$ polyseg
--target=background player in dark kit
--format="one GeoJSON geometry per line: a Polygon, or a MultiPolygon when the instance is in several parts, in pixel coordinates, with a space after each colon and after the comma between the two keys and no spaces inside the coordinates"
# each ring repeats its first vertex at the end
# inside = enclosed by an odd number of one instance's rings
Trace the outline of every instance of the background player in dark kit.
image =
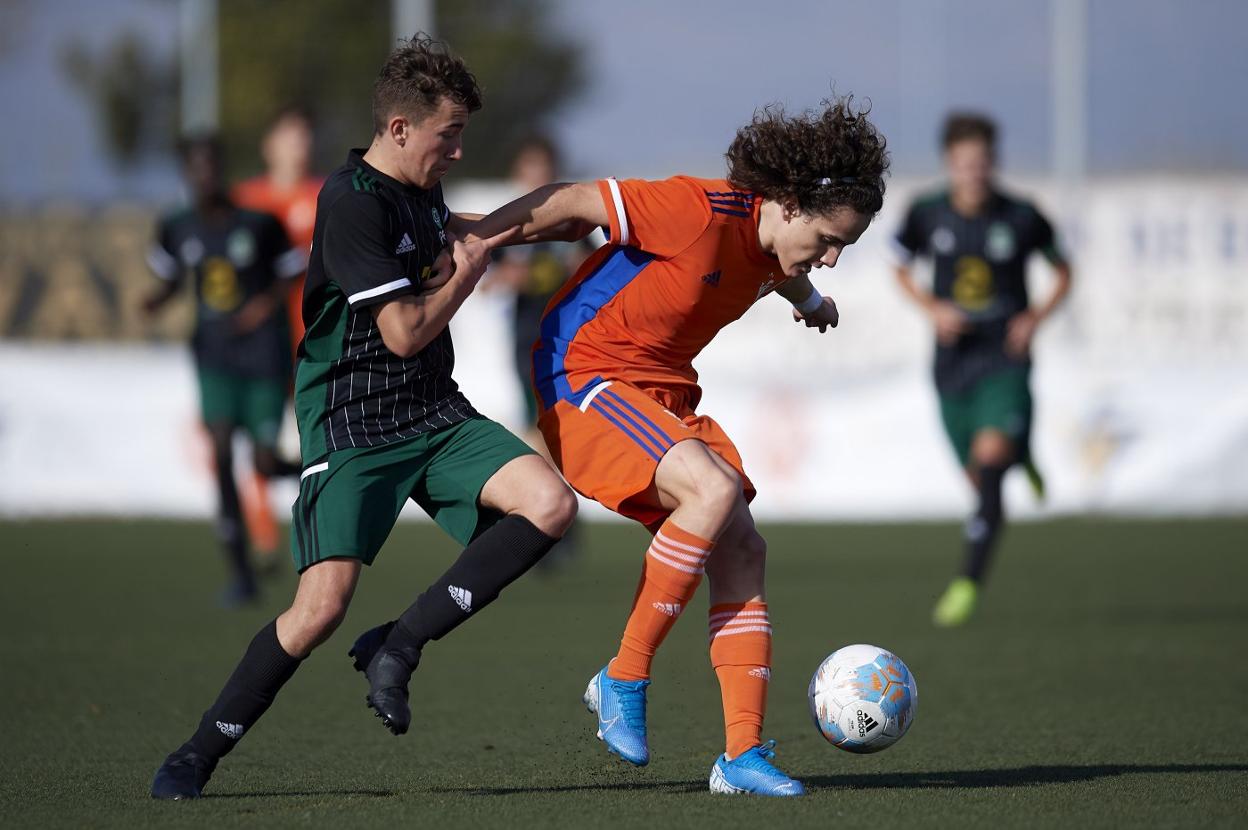
{"type": "Polygon", "coordinates": [[[557,473],[522,441],[474,411],[451,378],[454,355],[447,324],[482,276],[496,238],[465,243],[456,234],[469,232],[472,221],[450,213],[442,199],[440,179],[462,155],[461,133],[482,102],[474,76],[441,44],[419,36],[395,49],[383,67],[373,90],[374,136],[368,151],[353,150],[321,191],[304,299],[305,334],[296,375],[296,402],[304,464],[299,498],[293,510],[292,548],[301,577],[292,606],[260,631],[193,736],[166,759],[152,783],[153,798],[198,798],[218,762],[260,718],[305,657],[332,634],[344,617],[363,565],[371,564],[409,496],[465,547],[459,558],[398,619],[364,633],[351,652],[369,682],[368,703],[393,733],[403,734],[410,722],[407,684],[427,641],[441,638],[493,600],[551,548],[575,516],[576,498],[557,473]]]}
{"type": "MultiPolygon", "coordinates": [[[[537,428],[538,406],[532,383],[532,351],[540,333],[541,319],[550,300],[595,249],[587,239],[572,242],[555,241],[496,249],[489,279],[491,285],[501,285],[515,293],[511,330],[514,368],[525,406],[524,440],[550,460],[545,442],[537,428]]],[[[555,144],[543,135],[531,135],[521,142],[512,160],[511,181],[520,196],[556,181],[559,174],[559,153],[555,144]]],[[[550,555],[541,560],[546,570],[577,555],[579,547],[578,523],[574,523],[550,555]]]]}
{"type": "Polygon", "coordinates": [[[934,608],[934,622],[943,626],[962,625],[973,613],[984,576],[1004,519],[1001,490],[1004,473],[1014,464],[1023,463],[1038,494],[1043,495],[1043,485],[1030,456],[1032,401],[1029,385],[1031,343],[1038,328],[1070,290],[1071,270],[1048,220],[1029,202],[1004,193],[995,183],[996,125],[982,115],[954,113],[948,118],[941,138],[949,186],[916,199],[894,241],[899,285],[931,318],[936,331],[935,376],[945,430],[979,498],[976,510],[965,526],[965,565],[934,608]],[[1042,304],[1031,305],[1026,282],[1026,261],[1033,252],[1041,252],[1056,273],[1056,287],[1042,304]],[[931,291],[919,286],[913,278],[911,263],[917,256],[931,257],[934,269],[931,291]]]}
{"type": "Polygon", "coordinates": [[[196,301],[196,324],[192,342],[201,397],[202,418],[212,442],[219,493],[218,532],[232,569],[232,580],[223,598],[230,605],[255,597],[256,588],[233,468],[232,440],[236,429],[245,428],[252,439],[255,470],[264,477],[299,474],[299,465],[281,460],[275,450],[291,375],[291,365],[284,298],[290,280],[302,274],[307,261],[303,251],[292,247],[279,221],[272,215],[240,209],[225,194],[220,145],[214,137],[202,136],[182,143],[185,179],[192,195],[192,206],[162,218],[148,257],[149,266],[165,283],[145,300],[144,310],[152,314],[179,292],[185,275],[193,272],[196,301]]]}

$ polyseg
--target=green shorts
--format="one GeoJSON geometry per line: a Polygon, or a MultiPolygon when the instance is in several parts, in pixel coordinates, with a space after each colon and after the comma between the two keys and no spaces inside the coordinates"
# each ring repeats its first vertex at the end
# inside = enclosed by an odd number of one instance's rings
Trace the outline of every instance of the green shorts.
{"type": "Polygon", "coordinates": [[[460,423],[397,442],[369,448],[354,448],[333,452],[321,461],[306,467],[301,477],[299,495],[292,509],[292,555],[299,572],[322,560],[337,557],[356,558],[366,565],[371,565],[392,529],[407,499],[411,498],[453,538],[465,545],[495,522],[500,515],[480,505],[478,499],[484,484],[504,465],[515,458],[534,453],[526,444],[497,423],[479,415],[460,423]]]}
{"type": "Polygon", "coordinates": [[[1014,443],[1018,451],[1015,462],[1027,462],[1030,457],[1030,436],[1032,421],[1032,399],[1029,387],[1029,371],[1024,368],[996,372],[981,379],[968,391],[956,394],[941,394],[940,399],[941,416],[949,439],[961,463],[965,466],[969,465],[971,448],[975,434],[984,429],[996,429],[1007,435],[1014,443]]]}
{"type": "Polygon", "coordinates": [[[290,384],[285,379],[253,377],[213,369],[199,369],[198,374],[203,422],[208,425],[221,424],[245,428],[258,446],[273,447],[277,444],[290,384]]]}

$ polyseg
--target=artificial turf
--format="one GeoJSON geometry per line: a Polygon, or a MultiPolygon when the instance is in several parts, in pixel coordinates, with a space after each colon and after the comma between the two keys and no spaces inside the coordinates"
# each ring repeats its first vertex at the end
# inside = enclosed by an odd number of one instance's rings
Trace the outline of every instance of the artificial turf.
{"type": "Polygon", "coordinates": [[[579,700],[586,681],[613,652],[633,592],[645,536],[627,525],[590,526],[583,555],[561,571],[524,578],[470,625],[429,647],[413,684],[414,730],[402,739],[388,735],[363,704],[365,685],[344,654],[357,632],[396,615],[456,552],[430,525],[401,525],[363,579],[344,627],[303,666],[269,713],[221,765],[201,802],[159,803],[147,798],[151,776],[163,757],[189,734],[255,631],[285,606],[295,579],[289,569],[270,583],[262,605],[239,612],[214,606],[222,570],[207,524],[74,521],[0,524],[0,822],[4,827],[525,826],[777,827],[1010,826],[1245,826],[1248,818],[1248,519],[1192,521],[1069,520],[1012,527],[978,617],[961,631],[935,630],[929,608],[955,567],[958,533],[954,525],[770,526],[769,600],[776,636],[767,736],[779,739],[777,764],[805,781],[812,794],[796,800],[729,798],[706,792],[708,769],[722,746],[718,690],[706,657],[704,598],[694,603],[659,654],[649,700],[652,764],[638,771],[606,755],[579,700]],[[854,641],[882,645],[904,657],[920,689],[917,721],[902,742],[877,756],[854,756],[829,747],[811,725],[804,696],[809,675],[827,652],[854,641]]]}

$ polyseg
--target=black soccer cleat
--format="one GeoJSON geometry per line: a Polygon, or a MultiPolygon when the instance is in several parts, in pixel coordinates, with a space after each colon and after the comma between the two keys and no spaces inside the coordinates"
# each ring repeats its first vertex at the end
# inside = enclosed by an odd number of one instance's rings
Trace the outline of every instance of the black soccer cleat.
{"type": "Polygon", "coordinates": [[[367,631],[358,638],[348,653],[356,670],[363,672],[369,683],[369,691],[365,701],[391,733],[397,736],[407,733],[411,719],[408,690],[411,674],[419,663],[420,649],[385,647],[385,642],[395,623],[391,622],[367,631]]]}
{"type": "Polygon", "coordinates": [[[173,800],[196,799],[202,797],[202,790],[209,780],[215,768],[216,763],[193,751],[181,748],[168,756],[156,773],[151,788],[152,799],[173,800]]]}
{"type": "Polygon", "coordinates": [[[348,656],[353,658],[353,666],[357,671],[364,672],[375,654],[382,646],[396,622],[390,621],[365,632],[358,637],[348,652],[348,656]]]}

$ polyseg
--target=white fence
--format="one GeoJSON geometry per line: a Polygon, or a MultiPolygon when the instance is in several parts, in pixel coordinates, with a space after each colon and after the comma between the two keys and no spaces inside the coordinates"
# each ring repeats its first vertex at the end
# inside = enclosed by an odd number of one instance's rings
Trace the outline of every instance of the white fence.
{"type": "MultiPolygon", "coordinates": [[[[1076,266],[1073,298],[1042,332],[1036,346],[1036,453],[1051,490],[1046,505],[1035,504],[1019,475],[1006,483],[1010,508],[1018,515],[1085,512],[1191,514],[1248,512],[1248,181],[1155,180],[1099,183],[1062,196],[1042,186],[1031,189],[1061,226],[1076,266]]],[[[706,392],[702,410],[717,417],[735,439],[760,492],[756,514],[770,519],[883,519],[960,516],[971,499],[941,432],[928,372],[930,333],[921,317],[900,298],[884,261],[885,243],[912,188],[896,183],[884,214],[833,272],[816,272],[817,282],[839,301],[843,323],[823,337],[791,323],[783,300],[769,297],[721,335],[698,362],[706,392]]],[[[174,347],[36,345],[0,343],[0,515],[100,514],[205,516],[214,504],[206,451],[197,429],[195,391],[189,357],[174,347]]],[[[514,427],[521,411],[507,337],[507,298],[487,293],[472,298],[455,321],[459,381],[480,410],[514,427]]],[[[487,208],[500,197],[496,188],[474,188],[451,195],[453,209],[487,208]]],[[[1034,288],[1047,291],[1045,267],[1037,262],[1034,288]]],[[[294,487],[277,487],[273,498],[288,506],[294,487]]]]}

